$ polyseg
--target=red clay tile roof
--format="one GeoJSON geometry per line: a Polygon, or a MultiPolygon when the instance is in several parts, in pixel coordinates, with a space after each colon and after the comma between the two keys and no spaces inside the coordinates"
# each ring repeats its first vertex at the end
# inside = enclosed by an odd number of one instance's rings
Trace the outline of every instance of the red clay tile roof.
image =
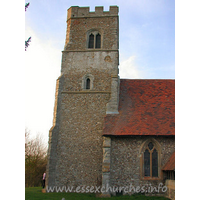
{"type": "Polygon", "coordinates": [[[104,126],[103,135],[164,135],[168,136],[171,135],[175,135],[175,80],[167,80],[163,79],[159,80],[145,79],[138,79],[134,80],[128,79],[121,79],[120,82],[119,112],[119,114],[110,114],[106,115],[105,120],[104,126]]]}
{"type": "Polygon", "coordinates": [[[166,170],[164,171],[169,170],[175,170],[175,152],[174,152],[166,163],[163,167],[162,170],[166,170]]]}

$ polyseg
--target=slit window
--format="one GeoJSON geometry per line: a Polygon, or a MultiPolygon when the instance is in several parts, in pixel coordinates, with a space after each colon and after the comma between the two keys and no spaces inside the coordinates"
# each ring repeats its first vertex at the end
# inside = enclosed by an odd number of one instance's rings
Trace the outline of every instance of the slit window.
{"type": "Polygon", "coordinates": [[[90,89],[90,79],[88,77],[86,80],[86,89],[90,89]]]}
{"type": "Polygon", "coordinates": [[[91,74],[85,74],[82,78],[82,89],[85,90],[93,90],[93,86],[94,76],[91,74]]]}

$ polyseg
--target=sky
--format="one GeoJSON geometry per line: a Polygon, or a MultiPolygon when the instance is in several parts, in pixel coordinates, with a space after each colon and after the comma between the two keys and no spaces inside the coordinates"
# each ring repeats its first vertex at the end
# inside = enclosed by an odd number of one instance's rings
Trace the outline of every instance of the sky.
{"type": "Polygon", "coordinates": [[[61,52],[64,48],[66,33],[66,27],[67,9],[73,6],[90,7],[90,11],[94,11],[96,6],[104,6],[104,11],[108,11],[110,5],[117,5],[119,8],[119,74],[120,78],[137,79],[175,79],[175,0],[128,0],[124,1],[118,0],[76,0],[72,1],[66,0],[30,0],[30,5],[25,14],[25,41],[31,35],[31,41],[30,45],[25,53],[25,61],[26,65],[25,72],[25,126],[33,135],[39,133],[43,135],[46,143],[48,140],[49,129],[52,127],[56,80],[59,77],[61,68],[61,52]]]}

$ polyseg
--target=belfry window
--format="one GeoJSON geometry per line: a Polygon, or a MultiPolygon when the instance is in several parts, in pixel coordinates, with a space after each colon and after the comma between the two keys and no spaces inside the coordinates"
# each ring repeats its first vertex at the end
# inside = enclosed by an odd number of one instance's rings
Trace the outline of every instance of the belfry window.
{"type": "Polygon", "coordinates": [[[158,153],[155,147],[151,141],[146,148],[144,152],[144,177],[158,177],[158,153]]]}
{"type": "Polygon", "coordinates": [[[94,48],[94,35],[91,33],[89,36],[89,44],[88,48],[94,48]]]}
{"type": "Polygon", "coordinates": [[[100,48],[101,46],[101,35],[98,33],[96,36],[96,43],[95,48],[100,48]]]}
{"type": "Polygon", "coordinates": [[[86,83],[86,89],[90,89],[90,80],[91,79],[87,78],[86,83]]]}
{"type": "Polygon", "coordinates": [[[97,49],[95,48],[101,48],[101,36],[99,32],[97,31],[92,31],[92,32],[90,31],[88,35],[88,41],[87,48],[95,49],[93,48],[97,49]]]}

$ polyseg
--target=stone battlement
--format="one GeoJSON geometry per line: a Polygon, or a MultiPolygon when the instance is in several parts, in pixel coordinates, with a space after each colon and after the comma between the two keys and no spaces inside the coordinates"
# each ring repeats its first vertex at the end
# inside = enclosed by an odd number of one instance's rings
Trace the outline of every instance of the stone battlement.
{"type": "Polygon", "coordinates": [[[90,12],[89,10],[91,9],[88,7],[81,7],[77,6],[73,6],[68,9],[67,20],[71,18],[89,17],[94,17],[111,16],[118,16],[118,6],[110,6],[110,7],[109,11],[103,11],[103,6],[99,6],[95,7],[95,12],[90,12]]]}

